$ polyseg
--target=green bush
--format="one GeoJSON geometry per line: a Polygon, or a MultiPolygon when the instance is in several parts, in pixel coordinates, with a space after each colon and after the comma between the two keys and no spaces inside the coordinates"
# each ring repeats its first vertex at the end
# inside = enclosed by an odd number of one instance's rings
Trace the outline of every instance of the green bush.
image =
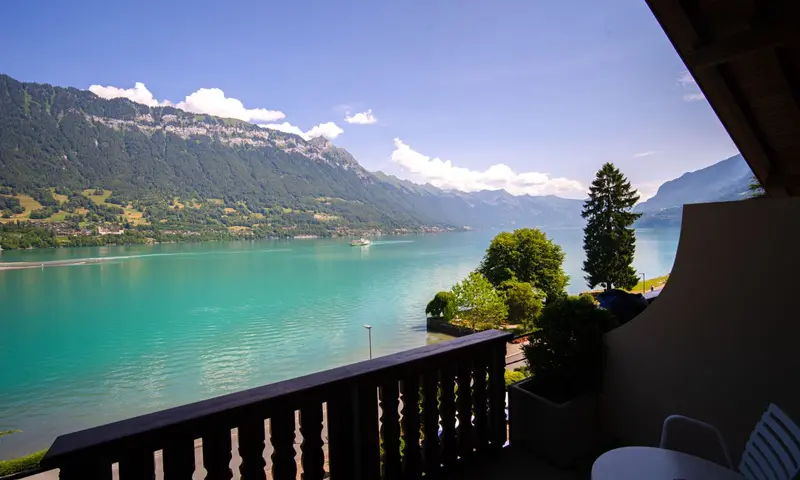
{"type": "Polygon", "coordinates": [[[505,370],[504,374],[505,386],[507,387],[512,384],[523,380],[528,377],[522,372],[517,370],[511,371],[505,370]]]}
{"type": "Polygon", "coordinates": [[[516,325],[521,325],[524,331],[528,332],[532,331],[535,325],[535,321],[541,312],[543,307],[542,296],[538,294],[530,283],[509,280],[502,283],[499,287],[508,310],[508,323],[516,325]]]}
{"type": "Polygon", "coordinates": [[[42,457],[46,454],[47,450],[43,450],[17,458],[6,460],[0,460],[0,477],[32,469],[38,467],[42,457]]]}
{"type": "Polygon", "coordinates": [[[524,352],[539,392],[554,401],[562,402],[586,393],[597,391],[601,387],[605,358],[602,335],[615,326],[617,322],[611,313],[596,306],[588,296],[571,296],[547,304],[537,321],[537,329],[529,338],[529,344],[524,347],[524,352]]]}
{"type": "Polygon", "coordinates": [[[455,296],[452,292],[444,291],[440,291],[435,296],[427,305],[425,312],[428,315],[432,317],[440,317],[449,322],[451,320],[455,317],[458,310],[455,296]]]}
{"type": "Polygon", "coordinates": [[[491,283],[482,274],[473,271],[465,279],[453,286],[452,292],[455,296],[460,317],[470,329],[477,330],[484,330],[497,328],[504,323],[507,317],[507,308],[500,295],[493,287],[491,283]]]}

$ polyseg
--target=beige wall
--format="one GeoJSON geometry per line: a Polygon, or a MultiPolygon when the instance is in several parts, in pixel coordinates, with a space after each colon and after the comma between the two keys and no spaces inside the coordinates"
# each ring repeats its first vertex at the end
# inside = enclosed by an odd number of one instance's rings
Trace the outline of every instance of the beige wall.
{"type": "Polygon", "coordinates": [[[658,299],[643,313],[627,324],[607,334],[606,340],[609,350],[603,405],[609,433],[624,443],[654,445],[658,444],[663,418],[675,412],[716,424],[726,438],[737,462],[750,432],[769,403],[774,401],[800,425],[800,198],[686,205],[676,261],[669,282],[658,299]]]}

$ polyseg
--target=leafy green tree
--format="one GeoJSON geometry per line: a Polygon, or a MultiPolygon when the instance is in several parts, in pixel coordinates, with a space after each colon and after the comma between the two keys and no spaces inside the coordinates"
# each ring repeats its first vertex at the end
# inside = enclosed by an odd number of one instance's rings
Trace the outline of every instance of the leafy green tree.
{"type": "Polygon", "coordinates": [[[512,324],[521,325],[525,331],[531,331],[535,324],[536,319],[542,311],[543,305],[542,297],[539,293],[535,291],[532,285],[528,283],[511,280],[502,283],[499,289],[501,292],[508,310],[508,322],[512,324]]]}
{"type": "Polygon", "coordinates": [[[488,280],[481,273],[471,272],[468,277],[453,286],[452,292],[455,296],[460,316],[472,330],[481,330],[499,327],[506,319],[508,311],[506,306],[501,297],[488,280]]]}
{"type": "Polygon", "coordinates": [[[452,292],[446,291],[439,291],[427,305],[425,312],[428,315],[432,317],[440,317],[449,322],[451,320],[455,317],[458,311],[456,296],[452,292]]]}
{"type": "Polygon", "coordinates": [[[515,280],[528,283],[544,294],[548,300],[564,296],[569,277],[565,274],[562,266],[565,256],[560,246],[552,242],[544,233],[537,229],[524,228],[516,230],[512,233],[502,232],[493,239],[478,269],[493,285],[500,286],[504,281],[515,280]]]}
{"type": "Polygon", "coordinates": [[[640,198],[626,178],[612,163],[606,163],[599,170],[590,188],[589,197],[584,204],[582,215],[587,221],[584,231],[584,249],[586,256],[583,268],[589,289],[601,284],[605,289],[614,288],[630,289],[637,284],[638,278],[632,264],[635,252],[635,233],[632,225],[641,215],[630,210],[640,198]]]}

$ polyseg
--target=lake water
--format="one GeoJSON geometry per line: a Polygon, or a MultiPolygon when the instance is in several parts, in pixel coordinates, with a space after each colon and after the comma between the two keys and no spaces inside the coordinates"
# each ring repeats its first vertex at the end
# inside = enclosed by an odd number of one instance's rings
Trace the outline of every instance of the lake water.
{"type": "MultiPolygon", "coordinates": [[[[24,432],[0,438],[0,460],[47,447],[58,434],[363,360],[368,357],[367,323],[372,325],[374,355],[384,355],[442,339],[425,333],[424,306],[436,291],[446,289],[476,267],[495,232],[470,232],[424,236],[382,237],[366,248],[350,247],[345,240],[298,240],[60,249],[3,252],[0,261],[46,261],[102,257],[109,259],[97,264],[22,270],[0,271],[0,430],[20,429],[24,432]]],[[[650,277],[669,273],[674,259],[679,230],[639,230],[635,266],[650,277]]],[[[585,290],[582,271],[582,231],[578,229],[546,230],[567,254],[565,269],[572,279],[569,290],[572,294],[585,290]]]]}

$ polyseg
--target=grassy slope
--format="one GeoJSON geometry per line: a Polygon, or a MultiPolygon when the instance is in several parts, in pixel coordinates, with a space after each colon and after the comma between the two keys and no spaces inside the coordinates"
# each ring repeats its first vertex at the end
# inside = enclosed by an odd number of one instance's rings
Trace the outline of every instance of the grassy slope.
{"type": "MultiPolygon", "coordinates": [[[[20,202],[21,206],[25,208],[24,212],[20,214],[14,215],[11,218],[7,219],[0,218],[0,223],[12,222],[20,220],[28,220],[30,215],[31,211],[41,208],[42,206],[39,202],[35,200],[31,197],[27,195],[13,195],[9,197],[17,198],[20,202]]],[[[2,195],[8,197],[10,195],[2,195]]]]}
{"type": "MultiPolygon", "coordinates": [[[[15,215],[8,219],[0,218],[0,223],[12,222],[20,220],[28,220],[34,222],[59,222],[65,220],[67,213],[61,210],[48,219],[36,220],[29,220],[31,211],[42,208],[41,204],[28,195],[13,195],[12,197],[19,199],[20,203],[26,210],[21,214],[15,215]]],[[[143,218],[143,212],[136,210],[129,205],[124,208],[126,218],[132,225],[145,225],[150,223],[143,218]]],[[[110,205],[106,201],[112,194],[112,190],[104,190],[103,195],[94,195],[94,189],[87,189],[82,192],[84,196],[90,199],[95,203],[101,205],[105,204],[110,205]]],[[[67,196],[53,193],[54,198],[60,202],[64,202],[68,200],[67,196]]],[[[89,211],[85,209],[78,209],[76,213],[85,214],[89,211]]],[[[50,187],[51,193],[56,188],[50,187]]]]}
{"type": "Polygon", "coordinates": [[[651,279],[647,279],[644,284],[640,281],[634,288],[628,291],[635,293],[642,293],[643,289],[646,291],[650,290],[651,286],[657,289],[662,288],[666,283],[669,277],[669,274],[663,276],[657,277],[651,279]]]}

